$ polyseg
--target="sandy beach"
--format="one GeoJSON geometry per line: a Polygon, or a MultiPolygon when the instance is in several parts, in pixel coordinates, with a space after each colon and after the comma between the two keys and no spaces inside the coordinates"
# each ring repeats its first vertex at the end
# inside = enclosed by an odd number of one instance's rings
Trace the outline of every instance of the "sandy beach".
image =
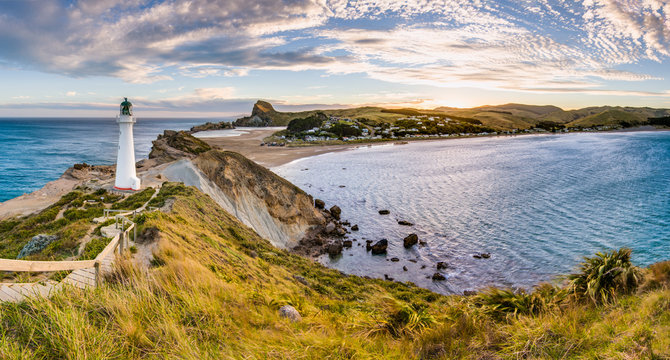
{"type": "MultiPolygon", "coordinates": [[[[237,136],[232,136],[210,137],[207,132],[197,133],[196,136],[210,145],[218,149],[237,152],[254,161],[268,168],[279,166],[304,157],[308,157],[330,152],[339,151],[366,145],[357,144],[347,145],[332,145],[297,147],[260,146],[264,139],[277,131],[277,128],[268,129],[264,128],[245,128],[242,134],[237,136]]],[[[239,129],[233,130],[221,130],[221,132],[228,131],[234,131],[239,129]]]]}

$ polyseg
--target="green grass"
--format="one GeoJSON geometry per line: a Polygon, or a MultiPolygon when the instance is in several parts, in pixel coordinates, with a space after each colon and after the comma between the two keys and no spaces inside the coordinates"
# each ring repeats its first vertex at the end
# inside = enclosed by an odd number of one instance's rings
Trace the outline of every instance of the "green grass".
{"type": "Polygon", "coordinates": [[[79,259],[82,260],[90,260],[95,259],[96,256],[108,245],[112,238],[96,237],[90,240],[86,245],[79,259]]]}
{"type": "Polygon", "coordinates": [[[112,205],[112,209],[134,210],[140,207],[146,203],[156,191],[155,189],[150,187],[129,196],[123,200],[112,205]]]}
{"type": "MultiPolygon", "coordinates": [[[[103,215],[103,205],[99,203],[85,204],[85,200],[99,200],[102,195],[108,201],[112,201],[116,197],[102,189],[97,191],[79,190],[71,192],[63,196],[56,202],[38,213],[21,218],[17,218],[0,222],[0,258],[14,259],[31,238],[39,234],[56,235],[60,237],[40,252],[27,257],[28,260],[60,260],[77,255],[80,240],[86,235],[93,225],[92,219],[103,215]],[[59,212],[64,216],[57,219],[59,212]]],[[[100,229],[96,229],[98,236],[100,229]]]]}

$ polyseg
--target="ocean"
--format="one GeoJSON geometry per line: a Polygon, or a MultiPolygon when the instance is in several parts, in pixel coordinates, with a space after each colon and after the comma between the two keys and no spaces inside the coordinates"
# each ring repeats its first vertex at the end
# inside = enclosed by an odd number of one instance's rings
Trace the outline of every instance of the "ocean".
{"type": "Polygon", "coordinates": [[[641,267],[670,258],[670,132],[591,133],[533,136],[473,138],[366,147],[301,159],[272,170],[328,204],[341,206],[343,218],[359,225],[360,231],[351,233],[355,245],[334,260],[326,256],[319,259],[326,265],[348,273],[383,278],[385,274],[399,281],[410,281],[420,286],[448,294],[492,286],[529,288],[541,282],[558,280],[557,276],[571,272],[582,258],[598,251],[627,247],[633,248],[633,261],[641,267]],[[371,255],[364,247],[366,239],[376,241],[384,238],[389,240],[388,255],[371,255]],[[414,232],[427,245],[404,249],[402,238],[414,232]],[[432,281],[438,260],[446,262],[445,281],[432,281]],[[477,259],[472,256],[490,252],[490,259],[477,259]],[[415,223],[412,227],[398,225],[399,219],[415,223]],[[379,215],[379,209],[390,209],[390,215],[379,215]],[[398,262],[388,261],[394,257],[400,258],[398,262]]]}
{"type": "MultiPolygon", "coordinates": [[[[50,119],[44,118],[0,118],[0,143],[2,147],[0,151],[0,202],[37,190],[50,181],[57,179],[69,167],[76,163],[86,163],[100,165],[112,164],[116,162],[116,152],[118,137],[118,124],[111,118],[75,118],[71,119],[59,118],[50,119]]],[[[134,127],[136,159],[146,158],[151,148],[151,143],[164,129],[185,130],[211,120],[205,119],[144,119],[140,117],[134,127]]]]}

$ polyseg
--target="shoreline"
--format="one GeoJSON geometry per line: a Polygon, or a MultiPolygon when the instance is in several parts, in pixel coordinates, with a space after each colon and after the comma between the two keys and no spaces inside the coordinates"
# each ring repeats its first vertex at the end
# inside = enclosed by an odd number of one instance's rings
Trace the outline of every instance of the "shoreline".
{"type": "Polygon", "coordinates": [[[237,152],[267,168],[274,168],[302,159],[333,152],[338,152],[362,147],[387,146],[402,143],[480,138],[495,138],[525,136],[541,136],[601,133],[610,133],[670,131],[670,128],[656,128],[649,126],[643,126],[634,128],[602,131],[589,131],[562,133],[530,133],[464,136],[440,138],[435,137],[427,138],[390,139],[383,141],[365,141],[348,144],[317,144],[311,145],[274,147],[260,146],[263,139],[275,133],[277,128],[244,128],[245,133],[239,135],[215,137],[198,137],[214,148],[221,150],[237,152]]]}
{"type": "MultiPolygon", "coordinates": [[[[668,128],[653,128],[649,126],[637,127],[637,128],[587,132],[516,134],[491,135],[479,136],[465,136],[442,138],[431,138],[395,139],[386,141],[364,142],[336,145],[312,145],[293,147],[289,146],[277,147],[259,146],[263,139],[277,131],[277,127],[269,128],[255,128],[231,129],[232,131],[243,132],[238,135],[213,137],[207,136],[199,138],[214,148],[220,150],[236,152],[265,167],[271,169],[299,160],[328,153],[337,152],[364,147],[383,146],[389,146],[401,142],[408,143],[412,142],[437,141],[478,138],[493,138],[527,136],[541,136],[592,133],[606,133],[670,131],[668,128]]],[[[63,195],[73,190],[80,182],[62,175],[60,178],[47,183],[41,188],[0,203],[0,220],[27,215],[43,209],[55,202],[63,195]]]]}

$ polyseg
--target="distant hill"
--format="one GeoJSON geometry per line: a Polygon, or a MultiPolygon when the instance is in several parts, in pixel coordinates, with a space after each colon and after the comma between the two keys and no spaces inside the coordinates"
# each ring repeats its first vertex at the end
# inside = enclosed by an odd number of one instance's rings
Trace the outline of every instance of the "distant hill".
{"type": "Polygon", "coordinates": [[[659,118],[670,116],[670,110],[641,107],[614,107],[610,106],[590,107],[567,111],[552,105],[530,105],[513,103],[501,105],[488,105],[471,108],[459,108],[441,107],[431,110],[406,108],[400,109],[387,109],[379,107],[363,107],[346,109],[326,110],[316,110],[297,112],[277,112],[270,103],[260,100],[254,105],[251,116],[241,118],[235,121],[235,126],[286,126],[293,119],[310,117],[320,112],[330,116],[346,117],[354,119],[366,119],[377,122],[393,122],[403,117],[424,115],[433,116],[446,116],[467,121],[477,120],[485,126],[500,130],[525,129],[533,127],[541,123],[553,122],[570,127],[589,127],[606,125],[627,127],[648,124],[648,118],[659,118]]]}
{"type": "Polygon", "coordinates": [[[506,104],[495,106],[484,106],[467,109],[460,109],[444,107],[435,109],[449,115],[469,117],[482,121],[483,125],[504,129],[512,129],[517,128],[522,129],[537,125],[541,122],[551,121],[570,127],[589,127],[602,125],[627,126],[643,125],[648,123],[648,118],[661,117],[670,115],[670,110],[666,109],[603,106],[599,107],[589,107],[581,109],[567,111],[555,106],[547,105],[541,106],[518,104],[506,104]]]}
{"type": "Polygon", "coordinates": [[[300,118],[306,118],[321,113],[331,116],[354,118],[363,118],[375,121],[392,122],[404,116],[400,114],[388,113],[384,113],[382,107],[363,107],[346,109],[324,110],[315,110],[296,112],[277,112],[270,103],[259,100],[254,105],[251,116],[240,118],[235,121],[235,126],[286,126],[292,120],[300,118]]]}

